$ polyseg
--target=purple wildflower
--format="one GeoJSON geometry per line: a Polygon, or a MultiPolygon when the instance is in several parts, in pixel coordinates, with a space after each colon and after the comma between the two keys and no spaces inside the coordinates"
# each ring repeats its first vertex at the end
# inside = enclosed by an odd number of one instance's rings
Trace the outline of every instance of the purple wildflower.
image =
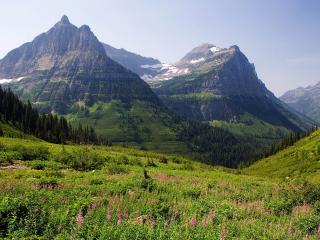
{"type": "Polygon", "coordinates": [[[76,217],[76,222],[81,226],[82,226],[84,222],[84,218],[82,214],[83,213],[78,213],[78,215],[76,217]]]}

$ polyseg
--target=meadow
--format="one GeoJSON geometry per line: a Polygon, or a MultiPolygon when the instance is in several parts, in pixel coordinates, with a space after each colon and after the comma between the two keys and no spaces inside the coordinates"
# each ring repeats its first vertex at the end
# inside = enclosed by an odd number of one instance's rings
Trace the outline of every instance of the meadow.
{"type": "Polygon", "coordinates": [[[173,155],[167,155],[117,146],[110,147],[58,145],[31,138],[22,139],[2,137],[0,141],[1,166],[0,175],[0,237],[4,239],[320,239],[320,190],[314,185],[301,179],[266,178],[244,175],[243,171],[210,166],[173,155]]]}

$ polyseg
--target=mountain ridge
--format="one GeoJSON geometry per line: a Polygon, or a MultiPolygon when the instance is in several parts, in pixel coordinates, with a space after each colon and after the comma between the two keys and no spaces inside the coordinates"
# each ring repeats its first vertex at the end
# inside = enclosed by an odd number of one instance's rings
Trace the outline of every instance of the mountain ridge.
{"type": "Polygon", "coordinates": [[[308,86],[304,88],[303,87],[299,87],[295,89],[291,90],[288,91],[279,98],[297,111],[302,113],[314,120],[318,122],[320,122],[320,82],[316,83],[318,84],[308,86]]]}
{"type": "Polygon", "coordinates": [[[169,80],[164,80],[151,84],[154,90],[169,109],[187,118],[205,121],[224,121],[241,122],[241,116],[247,113],[256,118],[277,126],[283,126],[294,131],[299,131],[302,129],[307,129],[313,125],[312,121],[293,110],[275,97],[273,93],[267,89],[265,85],[259,78],[255,70],[254,66],[241,51],[239,47],[234,45],[229,48],[219,48],[212,44],[203,44],[189,51],[176,65],[184,67],[192,65],[193,67],[188,73],[173,77],[169,80]],[[196,57],[200,57],[201,61],[194,61],[196,57]],[[214,52],[210,51],[212,47],[216,50],[214,52]]]}

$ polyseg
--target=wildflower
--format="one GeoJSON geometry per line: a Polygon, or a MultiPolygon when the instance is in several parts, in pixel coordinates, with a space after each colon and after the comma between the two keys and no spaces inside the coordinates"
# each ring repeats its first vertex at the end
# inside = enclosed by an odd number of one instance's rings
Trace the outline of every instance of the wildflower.
{"type": "Polygon", "coordinates": [[[317,231],[317,233],[320,237],[320,224],[317,231]]]}
{"type": "Polygon", "coordinates": [[[78,213],[78,215],[76,217],[76,221],[78,224],[78,225],[82,226],[84,222],[84,218],[82,214],[83,213],[78,213]]]}
{"type": "Polygon", "coordinates": [[[216,217],[216,212],[213,210],[211,210],[208,215],[212,220],[216,217]]]}
{"type": "Polygon", "coordinates": [[[107,222],[111,222],[110,221],[112,217],[110,207],[109,209],[108,207],[106,216],[107,222]]]}
{"type": "Polygon", "coordinates": [[[196,215],[194,215],[191,220],[190,219],[189,225],[194,226],[197,224],[196,215]]]}
{"type": "Polygon", "coordinates": [[[118,207],[117,214],[117,224],[120,225],[122,221],[122,216],[121,211],[118,207]]]}

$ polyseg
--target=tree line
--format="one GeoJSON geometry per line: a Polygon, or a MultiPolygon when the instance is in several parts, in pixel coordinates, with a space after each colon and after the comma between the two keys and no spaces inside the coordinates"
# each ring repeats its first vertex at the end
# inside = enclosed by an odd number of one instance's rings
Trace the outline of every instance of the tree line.
{"type": "MultiPolygon", "coordinates": [[[[111,144],[108,140],[100,136],[98,136],[93,128],[88,126],[84,127],[80,124],[76,127],[71,125],[64,117],[55,115],[51,113],[46,114],[42,113],[39,113],[37,109],[33,108],[30,102],[24,103],[9,89],[2,89],[0,85],[0,120],[11,124],[20,130],[27,134],[33,135],[48,142],[59,143],[63,143],[70,142],[78,144],[96,144],[107,145],[111,144]]],[[[0,128],[0,134],[4,133],[0,128]]]]}
{"type": "Polygon", "coordinates": [[[292,146],[298,141],[303,138],[308,136],[312,133],[318,129],[318,128],[319,127],[315,126],[303,132],[291,132],[285,137],[278,142],[273,144],[270,149],[271,150],[266,151],[266,152],[263,157],[267,157],[273,155],[290,146],[292,146]]]}

